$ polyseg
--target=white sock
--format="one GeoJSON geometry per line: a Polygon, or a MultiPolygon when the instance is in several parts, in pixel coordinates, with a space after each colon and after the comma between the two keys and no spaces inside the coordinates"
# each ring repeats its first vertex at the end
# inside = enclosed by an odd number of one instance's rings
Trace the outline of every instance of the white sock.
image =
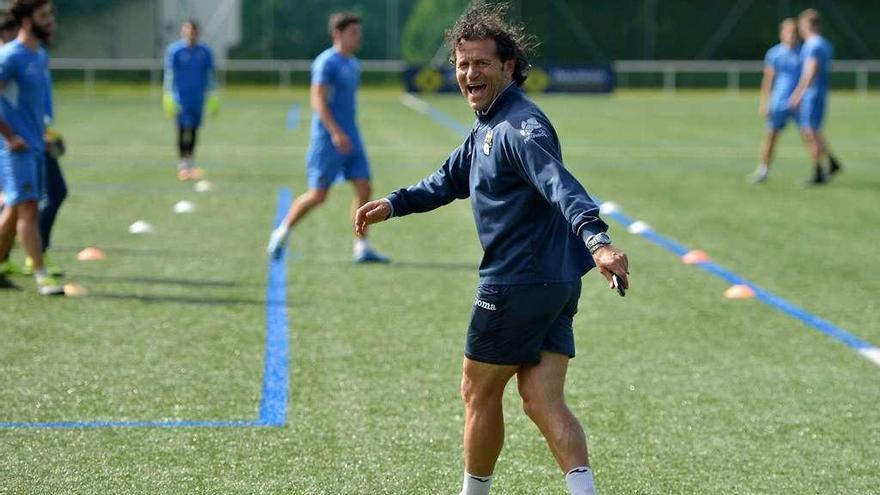
{"type": "Polygon", "coordinates": [[[47,279],[48,275],[47,270],[44,268],[39,270],[35,270],[34,275],[37,282],[42,282],[46,277],[47,279]]]}
{"type": "Polygon", "coordinates": [[[565,477],[568,488],[571,495],[596,495],[593,480],[593,474],[591,469],[586,466],[582,466],[571,469],[565,477]]]}
{"type": "Polygon", "coordinates": [[[769,170],[769,166],[765,163],[761,163],[758,167],[757,171],[763,175],[767,174],[769,170]]]}
{"type": "Polygon", "coordinates": [[[465,471],[464,475],[462,491],[461,491],[460,495],[488,495],[492,482],[492,476],[485,476],[487,477],[471,475],[465,471]]]}
{"type": "Polygon", "coordinates": [[[358,238],[360,239],[355,239],[354,244],[354,254],[359,255],[370,248],[368,240],[365,238],[358,238]]]}

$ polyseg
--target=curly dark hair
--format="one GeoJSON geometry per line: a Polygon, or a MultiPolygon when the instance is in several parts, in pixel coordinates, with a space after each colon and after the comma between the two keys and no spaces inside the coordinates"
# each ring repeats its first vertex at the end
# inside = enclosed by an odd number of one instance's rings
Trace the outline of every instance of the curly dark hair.
{"type": "Polygon", "coordinates": [[[508,24],[505,20],[509,6],[505,3],[491,3],[479,1],[475,1],[458,19],[452,28],[445,33],[447,45],[450,53],[450,61],[454,66],[456,48],[463,41],[469,41],[487,39],[493,39],[496,44],[497,55],[502,62],[515,60],[513,79],[517,86],[522,86],[528,76],[530,65],[526,55],[538,45],[533,38],[525,34],[523,26],[516,24],[508,24]]]}
{"type": "Polygon", "coordinates": [[[32,18],[35,11],[45,5],[50,3],[50,0],[12,0],[9,5],[8,11],[19,25],[24,18],[32,18]]]}

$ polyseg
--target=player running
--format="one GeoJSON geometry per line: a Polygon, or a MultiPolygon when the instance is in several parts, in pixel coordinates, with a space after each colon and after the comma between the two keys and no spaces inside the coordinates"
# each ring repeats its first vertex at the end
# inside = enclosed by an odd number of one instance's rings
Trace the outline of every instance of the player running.
{"type": "Polygon", "coordinates": [[[502,402],[505,386],[515,375],[525,412],[544,435],[573,495],[595,494],[583,428],[567,406],[563,390],[569,359],[575,356],[572,322],[581,292],[581,277],[596,265],[612,286],[628,287],[628,256],[612,246],[598,208],[579,182],[563,166],[557,133],[546,116],[521,90],[529,69],[520,29],[508,27],[502,19],[506,6],[479,3],[467,10],[446,35],[459,86],[477,119],[463,144],[453,152],[439,170],[419,183],[362,206],[356,214],[355,227],[360,233],[370,224],[405,215],[429,211],[459,199],[470,197],[484,255],[480,267],[480,279],[466,340],[461,391],[465,406],[463,495],[485,495],[489,492],[496,461],[502,448],[504,433],[502,402]]]}
{"type": "Polygon", "coordinates": [[[14,0],[8,8],[19,27],[18,37],[0,48],[0,166],[3,174],[5,208],[0,216],[0,260],[7,259],[17,232],[27,254],[32,260],[38,292],[42,295],[62,295],[65,289],[45,270],[39,228],[39,201],[43,192],[44,158],[45,146],[44,139],[46,108],[46,95],[49,91],[48,58],[41,44],[49,41],[54,33],[55,23],[54,9],[50,0],[14,0]]]}
{"type": "MultiPolygon", "coordinates": [[[[313,62],[310,102],[314,112],[311,124],[311,140],[306,159],[307,176],[309,190],[295,199],[282,223],[271,234],[267,249],[268,253],[275,258],[280,257],[287,243],[290,230],[314,208],[324,202],[333,183],[340,177],[352,182],[355,194],[352,205],[351,215],[371,197],[371,174],[365,150],[356,122],[356,95],[360,79],[359,61],[355,56],[362,44],[362,19],[352,13],[335,13],[330,17],[329,29],[334,45],[320,54],[313,62]]],[[[370,247],[364,230],[356,234],[353,250],[353,261],[357,263],[388,262],[388,258],[381,255],[370,247]]]]}
{"type": "Polygon", "coordinates": [[[198,130],[202,122],[203,109],[207,106],[209,114],[215,114],[219,108],[219,97],[216,91],[216,84],[214,58],[210,47],[198,41],[199,33],[198,24],[193,20],[186,20],[181,27],[181,39],[173,43],[167,48],[165,62],[163,107],[168,117],[176,117],[179,155],[178,176],[179,180],[189,180],[198,179],[201,174],[194,164],[194,154],[198,130]]]}
{"type": "Polygon", "coordinates": [[[821,130],[828,98],[830,65],[833,54],[833,47],[821,34],[821,17],[816,9],[807,9],[798,16],[798,29],[804,42],[801,52],[803,67],[802,75],[789,101],[789,107],[797,112],[799,125],[813,163],[814,173],[812,178],[808,180],[807,185],[826,184],[830,177],[840,172],[842,167],[839,161],[833,156],[821,130]],[[827,174],[821,163],[825,156],[829,162],[827,174]]]}
{"type": "Polygon", "coordinates": [[[795,120],[795,113],[789,106],[789,100],[797,85],[802,71],[799,40],[796,19],[788,18],[780,22],[779,31],[780,43],[772,47],[765,55],[763,79],[761,85],[761,101],[759,111],[766,119],[766,133],[762,144],[760,163],[749,179],[751,183],[759,183],[767,180],[770,166],[779,135],[789,119],[795,120]]]}

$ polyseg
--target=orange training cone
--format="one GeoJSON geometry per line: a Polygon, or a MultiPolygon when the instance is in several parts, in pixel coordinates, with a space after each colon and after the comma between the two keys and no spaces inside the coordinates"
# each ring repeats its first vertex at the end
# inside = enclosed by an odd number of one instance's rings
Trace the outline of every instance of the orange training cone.
{"type": "Polygon", "coordinates": [[[701,250],[692,250],[687,253],[681,257],[681,261],[685,264],[691,265],[700,263],[710,261],[709,255],[705,252],[701,250]]]}
{"type": "Polygon", "coordinates": [[[87,261],[102,260],[106,257],[105,253],[101,250],[97,248],[93,247],[89,247],[84,249],[77,254],[77,259],[80,261],[87,261]]]}
{"type": "Polygon", "coordinates": [[[724,293],[724,297],[730,299],[750,299],[755,297],[755,293],[753,289],[747,285],[739,284],[729,287],[724,293]]]}
{"type": "Polygon", "coordinates": [[[64,295],[70,297],[79,297],[84,296],[88,294],[88,290],[81,286],[74,284],[70,283],[64,285],[64,295]]]}

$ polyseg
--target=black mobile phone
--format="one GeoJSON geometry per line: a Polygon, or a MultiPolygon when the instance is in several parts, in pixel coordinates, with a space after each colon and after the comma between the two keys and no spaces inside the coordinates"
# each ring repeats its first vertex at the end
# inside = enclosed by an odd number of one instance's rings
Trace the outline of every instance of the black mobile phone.
{"type": "Polygon", "coordinates": [[[617,275],[613,273],[612,277],[612,281],[618,293],[621,297],[623,297],[627,294],[625,289],[622,285],[617,275]]]}

